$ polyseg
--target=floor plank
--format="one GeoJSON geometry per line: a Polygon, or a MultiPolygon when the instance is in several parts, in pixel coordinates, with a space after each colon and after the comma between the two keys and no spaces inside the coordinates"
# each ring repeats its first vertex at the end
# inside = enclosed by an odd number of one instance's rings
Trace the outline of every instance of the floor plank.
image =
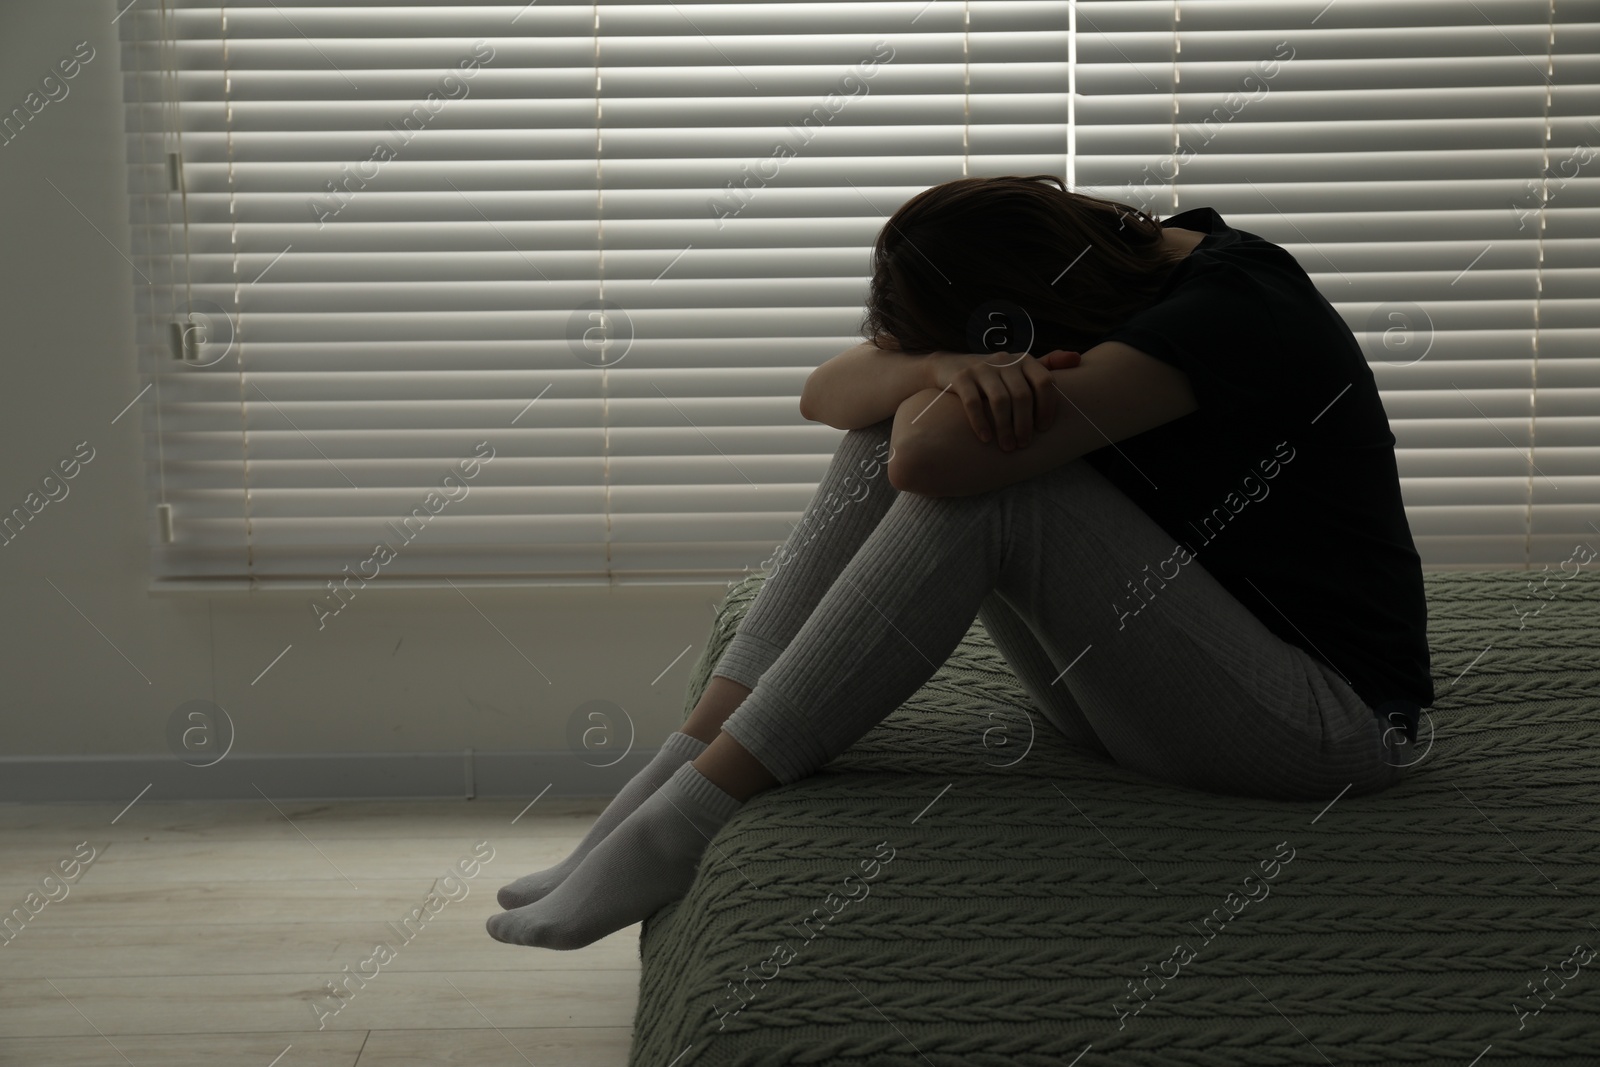
{"type": "MultiPolygon", "coordinates": [[[[109,924],[86,926],[64,921],[48,929],[27,929],[0,952],[0,979],[31,977],[130,977],[238,974],[241,958],[251,960],[252,973],[340,972],[346,963],[359,974],[358,962],[367,959],[380,942],[396,951],[392,961],[382,966],[382,973],[420,971],[563,971],[572,967],[571,953],[506,945],[493,940],[485,930],[485,919],[499,907],[473,898],[471,912],[452,918],[453,903],[406,939],[374,916],[337,922],[252,923],[194,926],[179,924],[132,926],[109,924]]],[[[583,968],[638,970],[638,924],[583,949],[583,968]]]]}
{"type": "Polygon", "coordinates": [[[11,915],[10,929],[0,936],[0,1063],[72,1067],[240,1064],[333,1067],[445,1064],[619,1067],[627,1061],[639,981],[637,923],[576,953],[531,949],[494,943],[483,929],[500,885],[566,857],[605,806],[604,800],[346,801],[271,805],[264,802],[158,802],[144,799],[134,806],[0,804],[0,917],[11,915]],[[97,856],[57,900],[30,899],[86,839],[97,856]],[[396,956],[339,1002],[330,998],[327,985],[363,968],[379,942],[392,946],[396,956]],[[414,914],[432,892],[448,901],[418,926],[414,914]],[[472,876],[450,876],[452,866],[477,859],[472,876]],[[482,840],[495,850],[486,862],[473,847],[482,840]],[[412,915],[409,939],[397,927],[412,915]]]}
{"type": "Polygon", "coordinates": [[[297,827],[320,839],[446,836],[499,827],[533,833],[583,831],[605,807],[606,800],[588,798],[488,798],[471,800],[419,799],[308,802],[279,800],[275,807],[265,799],[229,801],[159,801],[146,797],[124,811],[121,804],[0,804],[0,846],[34,842],[53,847],[58,840],[69,847],[96,830],[100,836],[198,838],[230,838],[246,832],[253,838],[298,838],[297,827]]]}
{"type": "Polygon", "coordinates": [[[573,968],[561,971],[389,973],[381,970],[364,988],[357,988],[335,1015],[320,1015],[313,1005],[329,1003],[325,985],[334,975],[323,973],[137,978],[33,978],[0,980],[0,1037],[93,1036],[97,1029],[106,1034],[203,1034],[260,1030],[303,1031],[332,1030],[631,1026],[637,995],[637,975],[628,971],[573,968]]]}
{"type": "MultiPolygon", "coordinates": [[[[365,880],[355,891],[336,878],[289,881],[198,882],[126,884],[94,884],[92,868],[63,901],[49,904],[27,926],[27,931],[64,926],[192,925],[225,926],[253,922],[294,922],[309,918],[333,922],[397,921],[422,902],[431,883],[431,877],[365,880]]],[[[468,900],[484,916],[493,905],[494,891],[517,875],[538,868],[536,861],[492,876],[482,873],[461,903],[466,908],[468,900]]],[[[0,882],[0,909],[20,905],[24,889],[9,889],[0,882]]],[[[451,917],[453,903],[440,912],[440,917],[451,917]]]]}
{"type": "Polygon", "coordinates": [[[130,1035],[75,1037],[0,1038],[0,1064],[33,1067],[127,1067],[131,1063],[139,1067],[237,1067],[243,1063],[259,1067],[289,1067],[355,1067],[368,1033],[363,1031],[323,1033],[261,1033],[189,1035],[130,1035]]]}
{"type": "Polygon", "coordinates": [[[631,1028],[559,1029],[514,1029],[467,1031],[372,1031],[356,1067],[527,1067],[530,1062],[541,1067],[618,1067],[626,1062],[631,1040],[631,1028]]]}
{"type": "MultiPolygon", "coordinates": [[[[577,842],[577,837],[477,837],[468,833],[446,838],[410,837],[396,840],[303,838],[107,843],[104,838],[89,841],[98,852],[79,877],[79,882],[134,884],[167,883],[196,878],[207,882],[337,880],[358,891],[363,880],[419,878],[424,893],[434,878],[448,874],[453,867],[472,871],[472,861],[478,860],[479,878],[507,872],[504,881],[561,861],[577,842]]],[[[0,882],[0,894],[9,889],[23,890],[50,874],[56,860],[72,855],[71,848],[55,851],[19,850],[16,861],[7,849],[7,875],[0,882]]]]}

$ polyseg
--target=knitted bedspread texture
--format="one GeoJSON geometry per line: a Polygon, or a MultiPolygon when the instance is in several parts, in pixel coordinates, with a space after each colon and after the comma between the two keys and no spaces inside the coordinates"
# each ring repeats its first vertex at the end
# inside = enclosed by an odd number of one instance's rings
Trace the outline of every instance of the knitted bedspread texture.
{"type": "MultiPolygon", "coordinates": [[[[817,775],[752,797],[715,836],[687,895],[645,921],[631,1067],[878,1065],[885,1067],[1248,1067],[1252,1065],[1600,1065],[1600,683],[1600,576],[1551,571],[1426,572],[1436,703],[1424,712],[1409,779],[1383,793],[1292,802],[1221,796],[1157,782],[1068,744],[1040,715],[978,620],[925,687],[817,775]]],[[[759,572],[730,585],[685,695],[687,717],[764,578],[759,572]]]]}

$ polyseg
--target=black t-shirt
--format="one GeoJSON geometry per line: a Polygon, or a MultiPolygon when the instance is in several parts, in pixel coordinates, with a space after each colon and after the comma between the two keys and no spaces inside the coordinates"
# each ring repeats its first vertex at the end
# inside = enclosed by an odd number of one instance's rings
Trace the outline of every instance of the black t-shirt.
{"type": "MultiPolygon", "coordinates": [[[[1402,503],[1393,436],[1370,368],[1351,330],[1288,251],[1256,235],[1230,227],[1213,208],[1199,207],[1174,215],[1161,224],[1208,234],[1172,272],[1152,304],[1098,340],[1121,341],[1186,373],[1198,403],[1197,411],[1085,455],[1086,460],[1127,494],[1272,632],[1332,666],[1368,705],[1383,712],[1402,707],[1414,725],[1416,709],[1434,703],[1422,569],[1402,503]]],[[[1174,561],[1162,577],[1182,581],[1174,561]]]]}

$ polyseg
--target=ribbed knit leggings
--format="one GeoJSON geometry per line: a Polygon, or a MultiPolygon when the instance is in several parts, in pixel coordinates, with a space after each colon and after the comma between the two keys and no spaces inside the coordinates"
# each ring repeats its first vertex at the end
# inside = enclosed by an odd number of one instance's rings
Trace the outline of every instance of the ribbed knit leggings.
{"type": "Polygon", "coordinates": [[[1010,486],[964,497],[929,497],[893,489],[885,464],[892,418],[846,433],[803,520],[785,544],[714,672],[753,690],[722,727],[783,784],[806,777],[843,752],[924,685],[979,617],[1041,715],[1072,743],[1154,779],[1218,793],[1285,799],[1314,799],[1381,791],[1401,779],[1408,759],[1400,731],[1387,728],[1331,667],[1274,634],[1202,567],[1203,551],[1139,600],[1129,591],[1174,554],[1175,542],[1152,518],[1082,458],[1010,486]]]}

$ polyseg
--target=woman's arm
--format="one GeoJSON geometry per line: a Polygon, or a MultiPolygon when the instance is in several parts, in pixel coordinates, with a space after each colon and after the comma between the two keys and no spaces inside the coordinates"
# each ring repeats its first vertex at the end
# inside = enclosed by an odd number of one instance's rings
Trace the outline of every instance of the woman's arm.
{"type": "Polygon", "coordinates": [[[864,428],[893,417],[904,399],[924,389],[933,387],[930,356],[909,356],[892,347],[893,339],[887,337],[883,348],[864,342],[846,350],[818,366],[806,380],[800,402],[800,411],[803,418],[844,430],[864,428]]]}
{"type": "Polygon", "coordinates": [[[1031,446],[1004,453],[997,443],[979,441],[973,433],[960,399],[931,388],[906,399],[897,411],[891,434],[890,482],[897,490],[930,496],[968,496],[1029,479],[1082,456],[1198,410],[1188,376],[1175,367],[1121,342],[1102,342],[1082,354],[1079,367],[1050,370],[1053,386],[1066,403],[1049,429],[1037,434],[1031,446]]]}

